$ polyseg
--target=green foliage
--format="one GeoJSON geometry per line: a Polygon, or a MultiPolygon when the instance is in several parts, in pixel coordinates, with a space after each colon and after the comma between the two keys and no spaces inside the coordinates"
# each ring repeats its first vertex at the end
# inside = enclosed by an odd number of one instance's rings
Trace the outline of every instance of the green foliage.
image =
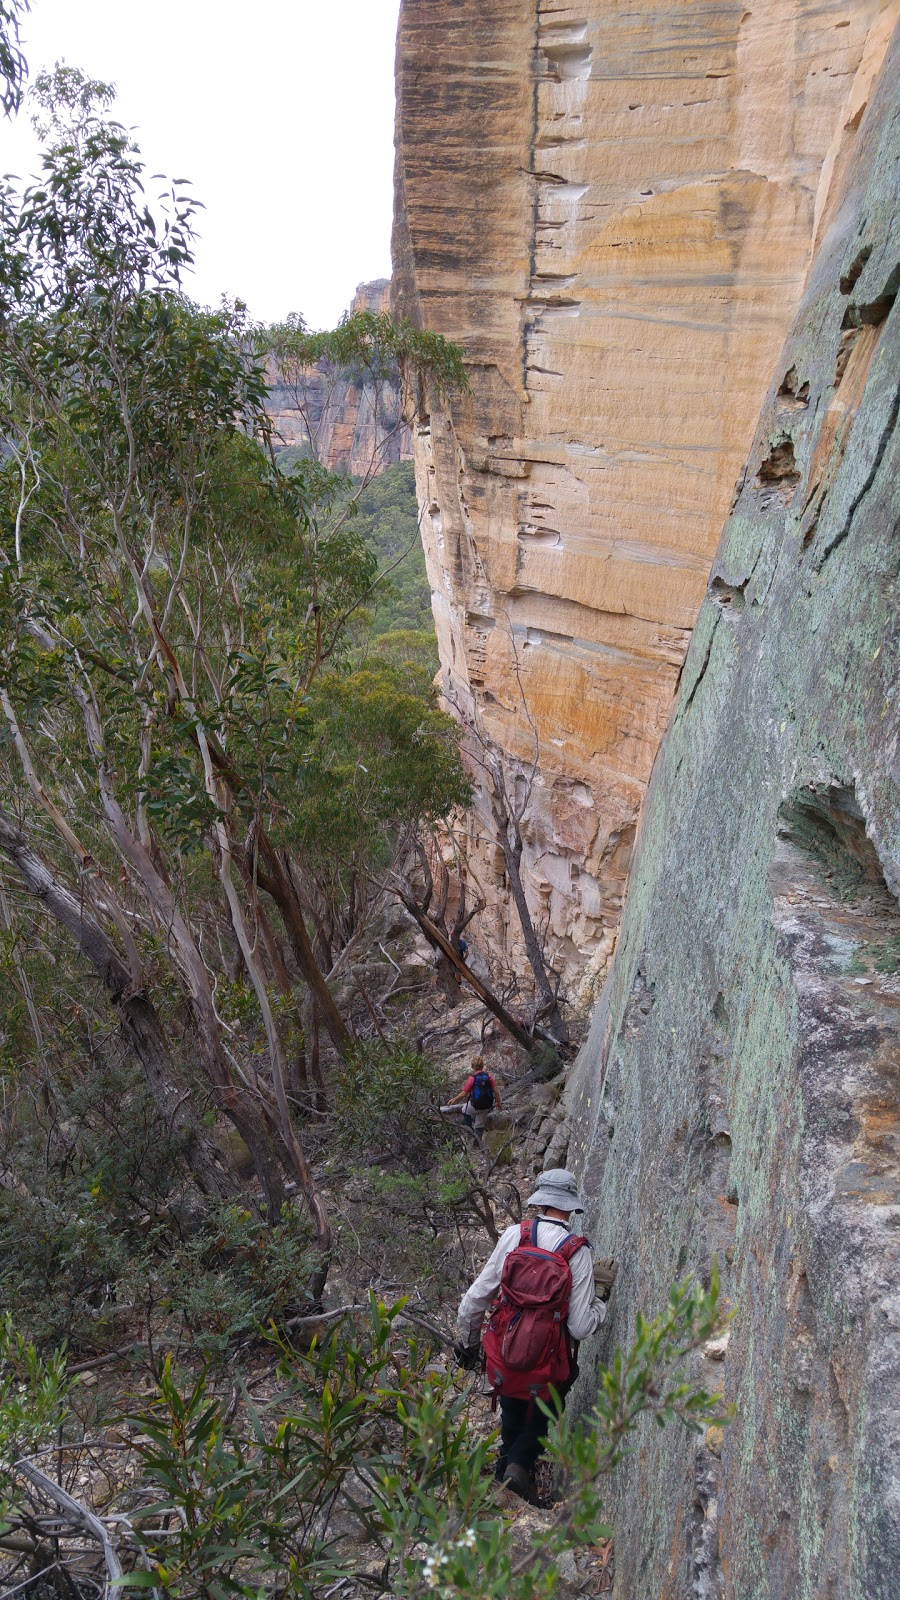
{"type": "Polygon", "coordinates": [[[455,1376],[435,1369],[428,1351],[412,1339],[398,1340],[395,1325],[404,1303],[388,1307],[372,1296],[363,1322],[301,1352],[282,1344],[278,1393],[262,1407],[252,1404],[245,1390],[242,1411],[232,1419],[202,1378],[182,1391],[167,1362],[154,1403],[136,1419],[145,1479],[158,1493],[137,1519],[149,1570],[133,1573],[127,1581],[142,1588],[154,1584],[171,1600],[230,1594],[252,1597],[291,1594],[311,1599],[331,1583],[375,1575],[382,1594],[411,1597],[433,1592],[446,1600],[523,1600],[554,1593],[558,1557],[608,1536],[600,1501],[600,1486],[647,1415],[662,1425],[677,1419],[692,1427],[722,1414],[719,1402],[684,1378],[685,1360],[718,1324],[716,1281],[708,1291],[686,1285],[672,1291],[668,1308],[651,1322],[640,1321],[633,1348],[602,1375],[600,1400],[591,1415],[573,1424],[561,1417],[551,1427],[550,1452],[566,1482],[565,1494],[552,1520],[523,1556],[497,1507],[488,1459],[492,1439],[477,1438],[467,1417],[467,1393],[455,1376]]]}
{"type": "MultiPolygon", "coordinates": [[[[54,141],[44,158],[45,182],[18,201],[10,189],[3,198],[4,257],[0,278],[8,315],[5,350],[11,454],[0,469],[0,508],[20,566],[5,573],[0,638],[29,736],[42,745],[48,711],[68,721],[72,699],[89,676],[119,792],[141,800],[159,836],[178,852],[202,849],[221,810],[197,748],[201,724],[228,750],[235,806],[250,814],[267,804],[286,820],[297,800],[296,783],[316,789],[307,731],[321,748],[321,727],[309,725],[308,696],[313,683],[345,669],[361,644],[366,605],[379,609],[381,631],[424,619],[420,551],[400,564],[391,594],[374,585],[381,557],[389,564],[416,537],[414,501],[408,469],[368,486],[357,508],[347,481],[304,459],[287,478],[268,463],[263,357],[239,304],[211,314],[191,306],[179,292],[180,273],[190,261],[194,202],[175,185],[157,217],[145,202],[141,161],[124,130],[106,116],[111,91],[69,68],[37,83],[54,141]],[[174,691],[169,663],[176,660],[192,695],[174,691]],[[166,645],[144,655],[162,619],[166,645]]],[[[429,810],[456,804],[461,778],[449,748],[454,729],[430,712],[423,640],[411,637],[380,649],[374,676],[348,687],[323,684],[313,723],[328,701],[356,739],[366,710],[373,711],[382,745],[392,737],[384,696],[404,678],[392,732],[409,753],[417,737],[429,810]],[[450,785],[441,800],[438,775],[450,785]]],[[[379,318],[335,334],[335,359],[409,360],[423,340],[379,318]]],[[[391,796],[402,798],[402,827],[416,803],[397,786],[416,766],[404,756],[387,779],[391,796]]],[[[439,342],[442,362],[453,366],[452,349],[439,342]]],[[[76,742],[68,758],[81,761],[86,753],[76,742]]]]}
{"type": "Polygon", "coordinates": [[[638,1312],[634,1342],[627,1353],[617,1350],[610,1368],[601,1370],[598,1399],[589,1417],[570,1426],[561,1420],[552,1436],[552,1453],[563,1462],[586,1451],[597,1471],[607,1471],[619,1463],[643,1417],[649,1414],[659,1428],[678,1419],[696,1432],[709,1420],[723,1420],[719,1399],[688,1381],[684,1362],[691,1352],[711,1337],[721,1323],[718,1268],[714,1261],[708,1289],[690,1280],[671,1288],[667,1307],[650,1321],[638,1312]]]}
{"type": "Polygon", "coordinates": [[[0,103],[6,116],[12,115],[21,105],[27,73],[27,64],[19,46],[21,20],[23,15],[30,10],[30,0],[0,0],[0,103]]]}
{"type": "Polygon", "coordinates": [[[167,1361],[153,1406],[135,1419],[141,1430],[138,1445],[147,1482],[158,1490],[158,1500],[141,1513],[141,1525],[157,1526],[174,1513],[171,1538],[143,1533],[153,1573],[134,1574],[129,1581],[142,1587],[154,1581],[173,1599],[210,1593],[252,1595],[278,1592],[310,1597],[343,1572],[332,1522],[338,1512],[352,1517],[358,1531],[376,1537],[384,1517],[377,1495],[386,1462],[394,1464],[404,1485],[422,1476],[422,1413],[433,1417],[443,1447],[436,1453],[432,1439],[426,1485],[441,1494],[453,1483],[466,1439],[461,1420],[462,1401],[449,1377],[429,1371],[429,1352],[410,1340],[398,1346],[391,1336],[400,1305],[388,1309],[373,1296],[359,1333],[337,1334],[306,1352],[282,1344],[277,1396],[258,1409],[245,1393],[244,1416],[232,1423],[202,1377],[182,1393],[167,1361]]]}
{"type": "Polygon", "coordinates": [[[296,820],[304,838],[328,854],[338,849],[343,856],[376,855],[375,842],[387,830],[411,826],[417,819],[432,821],[453,805],[465,805],[470,794],[458,754],[458,727],[451,717],[430,707],[431,689],[426,676],[410,662],[401,670],[375,663],[370,667],[340,676],[323,677],[308,696],[305,730],[309,748],[300,783],[296,820]]]}
{"type": "Polygon", "coordinates": [[[365,1242],[366,1258],[374,1279],[414,1282],[430,1305],[459,1301],[465,1267],[457,1246],[457,1228],[467,1230],[479,1222],[493,1239],[504,1224],[497,1217],[498,1194],[496,1180],[484,1181],[483,1170],[457,1128],[432,1115],[422,1115],[406,1143],[378,1153],[378,1165],[372,1166],[372,1155],[353,1147],[347,1152],[361,1161],[343,1206],[344,1217],[365,1242]]]}
{"type": "Polygon", "coordinates": [[[37,1449],[56,1434],[66,1414],[68,1386],[64,1351],[58,1350],[45,1359],[15,1326],[10,1311],[0,1312],[0,1487],[3,1468],[25,1452],[37,1449]]]}
{"type": "Polygon", "coordinates": [[[158,1339],[179,1343],[186,1338],[205,1359],[222,1359],[236,1338],[252,1335],[260,1320],[281,1319],[307,1305],[304,1287],[314,1259],[308,1223],[295,1209],[286,1210],[279,1222],[264,1227],[248,1210],[234,1205],[200,1207],[176,1193],[154,1213],[118,1215],[112,1196],[104,1195],[98,1174],[92,1192],[58,1183],[59,1201],[39,1203],[14,1195],[0,1195],[0,1294],[42,1345],[64,1338],[73,1346],[90,1350],[119,1340],[133,1327],[140,1339],[151,1317],[158,1339]]]}
{"type": "Polygon", "coordinates": [[[438,333],[414,328],[408,320],[394,321],[387,313],[365,312],[347,315],[334,331],[314,333],[308,331],[302,317],[294,316],[267,331],[262,339],[265,352],[273,355],[281,370],[300,371],[323,363],[356,375],[367,375],[376,381],[394,378],[398,370],[405,383],[424,377],[433,382],[440,392],[445,394],[468,389],[468,381],[460,349],[438,333]]]}
{"type": "MultiPolygon", "coordinates": [[[[192,219],[198,205],[177,181],[159,200],[156,216],[147,205],[137,149],[125,128],[106,115],[114,93],[109,85],[91,80],[75,68],[59,66],[51,73],[42,73],[36,81],[37,127],[50,142],[42,158],[43,180],[26,190],[22,202],[8,183],[3,190],[1,215],[3,227],[2,299],[5,311],[54,319],[49,327],[36,322],[28,329],[35,374],[62,376],[55,335],[64,329],[72,351],[80,346],[82,358],[95,360],[102,349],[109,358],[110,342],[95,337],[118,314],[123,315],[125,344],[140,337],[142,303],[178,288],[182,271],[191,263],[192,219]]],[[[214,367],[208,374],[195,370],[196,398],[218,407],[214,367]]],[[[116,363],[108,362],[110,416],[116,418],[116,363]]],[[[144,353],[151,369],[157,363],[154,341],[148,336],[144,353]]],[[[85,396],[86,418],[99,397],[85,396]]],[[[184,426],[186,414],[171,418],[171,427],[184,426]]]]}
{"type": "Polygon", "coordinates": [[[546,1041],[540,1041],[531,1048],[528,1057],[528,1067],[536,1082],[544,1082],[552,1080],[563,1070],[564,1062],[558,1048],[546,1041]]]}
{"type": "MultiPolygon", "coordinates": [[[[389,466],[367,483],[350,482],[339,501],[351,515],[353,532],[377,560],[377,571],[383,574],[366,602],[369,615],[368,638],[380,642],[384,635],[396,635],[400,648],[404,639],[434,676],[438,662],[431,607],[431,596],[420,535],[414,469],[410,461],[389,466]]],[[[309,446],[289,446],[277,454],[277,471],[289,479],[306,479],[313,469],[309,446]]]]}
{"type": "Polygon", "coordinates": [[[80,1184],[73,1184],[58,1202],[32,1200],[14,1194],[0,1194],[0,1291],[5,1302],[44,1345],[66,1338],[75,1347],[87,1342],[89,1348],[110,1335],[110,1319],[115,1313],[116,1286],[125,1280],[131,1262],[127,1238],[110,1215],[101,1197],[86,1193],[80,1184]]]}
{"type": "Polygon", "coordinates": [[[375,638],[393,633],[428,634],[432,641],[428,664],[432,662],[431,675],[437,670],[437,656],[431,608],[431,598],[419,528],[419,520],[413,463],[401,463],[389,467],[365,486],[358,498],[355,528],[377,557],[380,572],[390,568],[388,578],[380,583],[373,599],[372,633],[375,638]]]}
{"type": "Polygon", "coordinates": [[[894,935],[876,947],[873,964],[876,971],[889,975],[894,975],[900,972],[900,935],[894,935]]]}
{"type": "Polygon", "coordinates": [[[187,1184],[177,1141],[166,1135],[152,1102],[130,1062],[97,1051],[85,1062],[80,1018],[58,1038],[48,1037],[47,1046],[64,1052],[65,1068],[27,1112],[28,1101],[17,1112],[14,1148],[0,1154],[0,1165],[14,1160],[23,1182],[19,1191],[0,1188],[0,1303],[14,1310],[18,1325],[45,1347],[61,1341],[90,1352],[133,1335],[142,1340],[149,1322],[157,1338],[172,1345],[188,1338],[207,1358],[222,1357],[236,1337],[251,1335],[259,1320],[280,1319],[304,1307],[312,1253],[308,1221],[294,1206],[267,1227],[244,1206],[201,1199],[187,1184]]]}
{"type": "Polygon", "coordinates": [[[900,974],[900,935],[895,935],[879,941],[873,941],[860,944],[854,949],[846,968],[847,973],[854,976],[869,973],[873,971],[889,976],[900,974]]]}
{"type": "Polygon", "coordinates": [[[377,1150],[387,1159],[401,1157],[420,1171],[434,1157],[429,1131],[435,1124],[435,1108],[445,1090],[444,1077],[430,1060],[401,1039],[388,1044],[361,1046],[339,1066],[336,1081],[336,1117],[339,1136],[347,1151],[358,1153],[377,1150]]]}
{"type": "MultiPolygon", "coordinates": [[[[277,940],[307,912],[326,964],[355,929],[400,838],[467,798],[454,723],[436,711],[421,640],[413,636],[368,649],[380,549],[392,550],[406,528],[389,527],[397,498],[382,488],[368,510],[354,510],[349,482],[305,458],[288,477],[272,459],[265,402],[267,341],[237,303],[209,313],[189,303],[181,288],[192,258],[195,202],[178,182],[153,199],[132,137],[110,114],[112,89],[64,66],[35,85],[47,144],[40,184],[0,191],[0,516],[0,684],[8,698],[0,743],[0,802],[38,846],[56,880],[88,896],[92,915],[132,969],[134,992],[147,993],[179,1056],[181,1036],[223,1105],[227,1092],[258,1120],[253,1074],[277,1075],[277,1041],[267,989],[278,990],[286,1042],[311,975],[307,956],[277,970],[276,945],[260,941],[239,1037],[233,1038],[207,995],[220,987],[226,1003],[236,928],[248,951],[259,916],[258,853],[280,851],[285,870],[263,889],[277,940]]],[[[458,356],[450,346],[378,318],[339,329],[329,347],[334,361],[452,380],[458,356]]],[[[16,961],[3,976],[15,1009],[2,1046],[9,1056],[31,1045],[16,961]]],[[[270,1142],[275,1167],[282,1162],[284,1139],[270,1142]]]]}
{"type": "Polygon", "coordinates": [[[383,633],[375,638],[372,653],[375,658],[387,663],[405,677],[412,676],[421,683],[423,673],[432,679],[437,671],[439,663],[436,637],[432,626],[416,629],[399,629],[383,633]]]}
{"type": "Polygon", "coordinates": [[[68,1415],[68,1384],[64,1351],[58,1350],[45,1359],[15,1326],[10,1311],[0,1312],[0,1534],[4,1533],[16,1511],[16,1485],[11,1469],[22,1455],[36,1451],[57,1435],[68,1415]]]}
{"type": "Polygon", "coordinates": [[[232,1204],[207,1210],[201,1231],[187,1238],[174,1252],[162,1226],[147,1243],[156,1250],[159,1304],[169,1316],[181,1318],[191,1337],[191,1347],[207,1358],[224,1356],[235,1337],[250,1334],[261,1323],[280,1320],[297,1309],[306,1310],[305,1285],[310,1273],[314,1254],[309,1225],[295,1209],[286,1208],[279,1222],[265,1227],[247,1210],[232,1204]]]}

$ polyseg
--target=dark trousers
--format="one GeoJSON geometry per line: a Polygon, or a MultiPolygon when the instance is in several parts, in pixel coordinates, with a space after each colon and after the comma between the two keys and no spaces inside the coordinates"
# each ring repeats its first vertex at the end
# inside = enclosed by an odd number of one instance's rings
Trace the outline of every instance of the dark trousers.
{"type": "MultiPolygon", "coordinates": [[[[506,1397],[501,1394],[499,1400],[501,1419],[501,1433],[500,1450],[496,1470],[498,1478],[502,1476],[509,1464],[516,1464],[531,1475],[543,1451],[550,1424],[550,1420],[537,1403],[525,1399],[506,1397]]],[[[575,1373],[557,1387],[562,1403],[574,1380],[575,1373]]]]}

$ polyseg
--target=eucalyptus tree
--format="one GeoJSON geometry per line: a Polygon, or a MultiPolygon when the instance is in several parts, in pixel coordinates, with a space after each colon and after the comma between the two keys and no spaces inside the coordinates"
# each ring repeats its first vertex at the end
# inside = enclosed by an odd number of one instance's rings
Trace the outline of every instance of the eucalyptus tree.
{"type": "Polygon", "coordinates": [[[20,28],[22,16],[30,10],[30,0],[0,0],[0,86],[0,105],[7,116],[12,115],[21,105],[27,73],[27,66],[20,44],[20,28]]]}
{"type": "MultiPolygon", "coordinates": [[[[378,573],[342,502],[340,486],[312,460],[288,480],[275,469],[265,405],[265,344],[239,302],[201,311],[184,294],[197,203],[181,182],[148,200],[140,156],[127,131],[110,116],[112,90],[65,66],[36,80],[37,120],[47,140],[41,179],[20,195],[8,180],[0,194],[0,425],[4,440],[0,606],[0,705],[3,723],[0,851],[99,973],[161,1108],[174,1105],[174,1072],[166,1021],[176,1008],[187,1021],[188,1070],[246,1142],[273,1215],[281,1208],[287,1177],[305,1194],[325,1263],[331,1234],[290,1103],[291,1055],[301,1042],[296,985],[311,996],[337,1050],[354,1048],[309,936],[303,881],[315,869],[315,786],[339,787],[322,724],[342,702],[328,675],[348,687],[355,627],[378,573]],[[133,1034],[136,996],[156,1044],[152,1062],[133,1034]],[[253,998],[249,1009],[232,1004],[236,986],[253,998]]],[[[365,790],[369,814],[388,827],[390,807],[431,811],[458,798],[462,779],[449,723],[423,699],[381,722],[381,788],[365,790]]],[[[399,337],[407,370],[453,368],[444,346],[409,330],[399,337]]],[[[210,1185],[218,1168],[195,1117],[184,1133],[189,1154],[210,1185]]],[[[359,330],[374,345],[387,331],[359,330]]]]}

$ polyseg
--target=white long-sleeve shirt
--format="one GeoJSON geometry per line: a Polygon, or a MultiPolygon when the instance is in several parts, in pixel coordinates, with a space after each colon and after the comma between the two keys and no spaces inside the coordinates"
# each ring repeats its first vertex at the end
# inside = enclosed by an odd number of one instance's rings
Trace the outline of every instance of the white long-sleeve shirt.
{"type": "MultiPolygon", "coordinates": [[[[467,1347],[475,1343],[487,1310],[497,1296],[504,1262],[507,1256],[519,1243],[521,1235],[520,1224],[512,1224],[503,1234],[486,1264],[461,1301],[458,1313],[458,1326],[461,1343],[467,1347]]],[[[572,1286],[567,1319],[568,1332],[573,1340],[580,1341],[596,1330],[606,1317],[606,1305],[595,1294],[591,1248],[588,1244],[578,1250],[571,1259],[572,1286]]],[[[561,1242],[567,1234],[578,1231],[551,1219],[542,1217],[538,1219],[537,1245],[541,1248],[551,1250],[561,1242]]]]}

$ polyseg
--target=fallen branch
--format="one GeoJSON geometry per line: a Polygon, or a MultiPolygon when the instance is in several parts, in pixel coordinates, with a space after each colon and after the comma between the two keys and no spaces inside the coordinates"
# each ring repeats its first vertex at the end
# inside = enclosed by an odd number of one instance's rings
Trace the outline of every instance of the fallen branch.
{"type": "Polygon", "coordinates": [[[7,1551],[14,1554],[29,1555],[33,1556],[39,1548],[37,1543],[26,1534],[15,1532],[0,1533],[0,1550],[7,1551]]]}
{"type": "Polygon", "coordinates": [[[81,1362],[67,1365],[67,1373],[72,1374],[79,1374],[92,1371],[98,1368],[111,1364],[132,1354],[136,1356],[148,1352],[149,1348],[146,1342],[133,1342],[116,1348],[101,1355],[87,1359],[81,1362]]]}
{"type": "Polygon", "coordinates": [[[107,1593],[112,1584],[116,1584],[125,1576],[104,1524],[95,1514],[24,1457],[15,1463],[14,1471],[23,1477],[68,1515],[70,1519],[100,1542],[110,1581],[104,1586],[107,1593]]]}
{"type": "Polygon", "coordinates": [[[60,1561],[55,1561],[35,1574],[31,1574],[21,1582],[13,1587],[4,1591],[3,1600],[11,1600],[11,1597],[37,1585],[39,1580],[61,1567],[60,1561]]]}
{"type": "Polygon", "coordinates": [[[405,1310],[396,1314],[399,1320],[404,1320],[420,1326],[439,1342],[446,1349],[452,1349],[455,1341],[434,1324],[427,1319],[414,1312],[405,1310]]]}
{"type": "Polygon", "coordinates": [[[327,1312],[297,1316],[289,1319],[280,1325],[284,1330],[292,1330],[299,1327],[331,1322],[354,1312],[368,1309],[364,1303],[356,1303],[337,1308],[327,1312]]]}
{"type": "MultiPolygon", "coordinates": [[[[535,1039],[524,1025],[509,1013],[492,991],[486,987],[469,967],[444,933],[418,906],[411,895],[398,888],[396,892],[404,905],[418,924],[429,943],[441,952],[483,1003],[525,1051],[530,1051],[535,1039]]],[[[536,1028],[535,1035],[548,1038],[551,1042],[556,1043],[551,1036],[536,1028]]]]}

